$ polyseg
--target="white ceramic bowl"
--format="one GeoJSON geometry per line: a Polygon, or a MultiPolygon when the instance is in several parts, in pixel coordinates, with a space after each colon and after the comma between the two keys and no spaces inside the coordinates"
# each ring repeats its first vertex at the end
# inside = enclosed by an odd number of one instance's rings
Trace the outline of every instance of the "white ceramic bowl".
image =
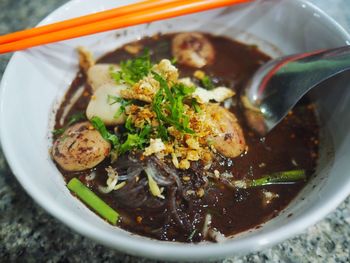
{"type": "MultiPolygon", "coordinates": [[[[349,160],[350,146],[349,126],[350,122],[346,112],[350,112],[350,89],[346,89],[343,83],[335,83],[331,89],[322,88],[314,94],[322,124],[321,154],[317,174],[292,203],[279,216],[263,225],[260,229],[243,233],[221,244],[208,243],[194,244],[184,244],[158,241],[134,235],[106,223],[88,209],[70,194],[60,173],[50,159],[49,152],[53,112],[77,71],[77,58],[74,49],[77,45],[84,45],[93,50],[98,56],[117,47],[126,42],[159,32],[198,30],[227,35],[245,42],[256,43],[266,52],[272,55],[293,53],[348,44],[350,37],[341,27],[320,10],[307,2],[292,0],[281,1],[265,0],[255,5],[243,5],[184,17],[125,29],[127,35],[117,38],[115,31],[36,48],[15,54],[8,65],[1,84],[0,122],[1,141],[3,149],[11,168],[18,180],[33,199],[51,214],[76,231],[106,245],[124,252],[147,257],[178,260],[193,260],[217,258],[258,250],[279,242],[300,232],[307,227],[315,223],[337,206],[350,192],[350,164],[349,160]]],[[[111,8],[121,4],[119,0],[73,0],[49,15],[41,24],[111,8]]],[[[124,0],[124,4],[135,2],[124,0]]]]}

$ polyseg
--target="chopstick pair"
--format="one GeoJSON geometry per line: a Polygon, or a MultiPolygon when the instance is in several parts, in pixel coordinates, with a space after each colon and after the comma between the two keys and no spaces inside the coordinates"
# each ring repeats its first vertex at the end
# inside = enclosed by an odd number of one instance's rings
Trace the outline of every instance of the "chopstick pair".
{"type": "Polygon", "coordinates": [[[247,2],[252,0],[149,0],[121,7],[105,11],[59,22],[48,25],[0,36],[0,54],[10,52],[16,51],[36,46],[60,41],[102,32],[121,28],[160,20],[188,14],[231,5],[247,2]]]}

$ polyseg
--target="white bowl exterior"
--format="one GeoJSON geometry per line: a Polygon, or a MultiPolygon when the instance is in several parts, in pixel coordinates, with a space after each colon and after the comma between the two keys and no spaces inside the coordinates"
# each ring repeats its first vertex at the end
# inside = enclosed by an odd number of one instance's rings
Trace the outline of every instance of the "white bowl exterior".
{"type": "MultiPolygon", "coordinates": [[[[156,258],[184,260],[193,260],[215,258],[257,250],[278,242],[299,232],[323,217],[338,205],[350,193],[350,163],[347,159],[350,151],[349,120],[346,116],[346,111],[350,111],[350,92],[344,93],[340,101],[333,92],[323,100],[318,99],[321,117],[334,142],[335,152],[334,158],[322,154],[324,162],[317,177],[317,186],[312,188],[314,182],[310,182],[307,186],[281,215],[265,224],[261,229],[244,233],[222,244],[203,243],[199,244],[183,244],[168,242],[162,242],[134,235],[106,223],[88,209],[79,201],[71,196],[65,185],[64,180],[49,156],[50,136],[48,131],[52,128],[53,112],[77,72],[77,57],[74,50],[77,45],[84,45],[93,50],[97,56],[114,49],[124,43],[159,32],[199,30],[232,37],[248,43],[258,43],[259,47],[271,55],[286,54],[349,44],[349,35],[322,12],[311,5],[301,1],[282,1],[264,0],[255,5],[243,5],[134,27],[127,29],[128,34],[124,37],[115,38],[116,32],[109,32],[36,48],[15,54],[9,64],[2,80],[0,94],[0,136],[4,152],[15,175],[27,192],[46,210],[75,230],[106,245],[127,253],[156,258]],[[328,121],[328,114],[336,116],[328,121]],[[293,216],[287,217],[290,212],[293,216]]],[[[74,0],[60,8],[45,19],[42,23],[48,23],[84,14],[112,8],[121,4],[118,0],[74,0]]],[[[123,1],[126,5],[135,1],[123,1]]]]}

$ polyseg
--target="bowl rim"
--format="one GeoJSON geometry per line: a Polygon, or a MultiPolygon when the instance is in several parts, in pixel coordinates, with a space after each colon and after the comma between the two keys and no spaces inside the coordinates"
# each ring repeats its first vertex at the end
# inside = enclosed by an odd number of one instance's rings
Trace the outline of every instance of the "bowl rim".
{"type": "MultiPolygon", "coordinates": [[[[289,232],[282,228],[277,228],[272,230],[267,233],[260,234],[259,237],[249,237],[243,240],[232,241],[225,243],[209,243],[190,244],[166,242],[162,242],[155,240],[145,239],[135,236],[122,236],[116,237],[115,234],[106,235],[69,211],[63,209],[53,201],[49,201],[42,199],[36,185],[26,175],[25,169],[18,164],[16,158],[16,154],[7,142],[4,132],[5,126],[0,124],[0,141],[4,155],[13,173],[23,188],[34,200],[38,204],[53,216],[75,231],[109,247],[134,255],[143,256],[150,258],[174,260],[196,260],[214,258],[221,258],[237,253],[241,254],[263,249],[269,247],[301,232],[308,227],[316,223],[338,206],[350,193],[350,180],[345,184],[315,212],[296,218],[288,223],[289,227],[289,232]],[[252,249],[252,244],[256,245],[252,249]]],[[[331,26],[350,46],[350,35],[342,26],[322,10],[313,4],[305,0],[291,0],[296,5],[304,5],[308,7],[321,15],[323,20],[331,26]]],[[[13,68],[17,55],[17,51],[10,60],[7,66],[2,79],[0,89],[0,123],[5,112],[3,104],[5,89],[10,87],[4,83],[8,80],[9,71],[13,68]]],[[[71,0],[53,11],[42,20],[39,25],[47,23],[53,15],[81,1],[79,0],[71,0]]]]}

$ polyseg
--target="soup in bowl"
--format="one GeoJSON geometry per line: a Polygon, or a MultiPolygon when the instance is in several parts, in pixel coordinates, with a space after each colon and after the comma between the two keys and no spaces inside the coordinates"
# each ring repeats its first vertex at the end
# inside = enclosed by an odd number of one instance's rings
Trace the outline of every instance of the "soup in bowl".
{"type": "MultiPolygon", "coordinates": [[[[276,4],[271,0],[253,5],[242,5],[96,35],[17,53],[10,63],[2,82],[1,107],[1,141],[10,166],[23,186],[37,202],[55,216],[77,231],[112,247],[129,253],[159,258],[178,259],[198,259],[223,257],[235,253],[242,253],[270,245],[296,233],[319,219],[337,205],[348,193],[347,164],[345,158],[349,142],[347,132],[349,124],[345,114],[349,98],[342,84],[342,77],[326,83],[302,101],[279,127],[264,138],[246,125],[245,114],[240,95],[245,83],[262,63],[275,56],[343,45],[348,42],[348,35],[323,13],[307,3],[296,1],[287,1],[276,4]],[[90,201],[80,195],[81,189],[90,196],[90,201]],[[27,106],[25,114],[18,108],[18,104],[27,106]],[[91,202],[91,196],[100,205],[97,209],[91,202]],[[24,72],[23,78],[15,78],[18,71],[24,72]],[[85,46],[80,51],[80,65],[77,46],[85,46]],[[87,204],[72,196],[71,191],[87,204]],[[145,95],[143,87],[151,87],[145,95]],[[182,242],[196,242],[192,246],[182,242]]],[[[111,1],[85,4],[83,9],[78,1],[72,1],[65,7],[54,12],[49,19],[63,19],[67,9],[75,16],[101,8],[112,8],[111,1]]]]}

